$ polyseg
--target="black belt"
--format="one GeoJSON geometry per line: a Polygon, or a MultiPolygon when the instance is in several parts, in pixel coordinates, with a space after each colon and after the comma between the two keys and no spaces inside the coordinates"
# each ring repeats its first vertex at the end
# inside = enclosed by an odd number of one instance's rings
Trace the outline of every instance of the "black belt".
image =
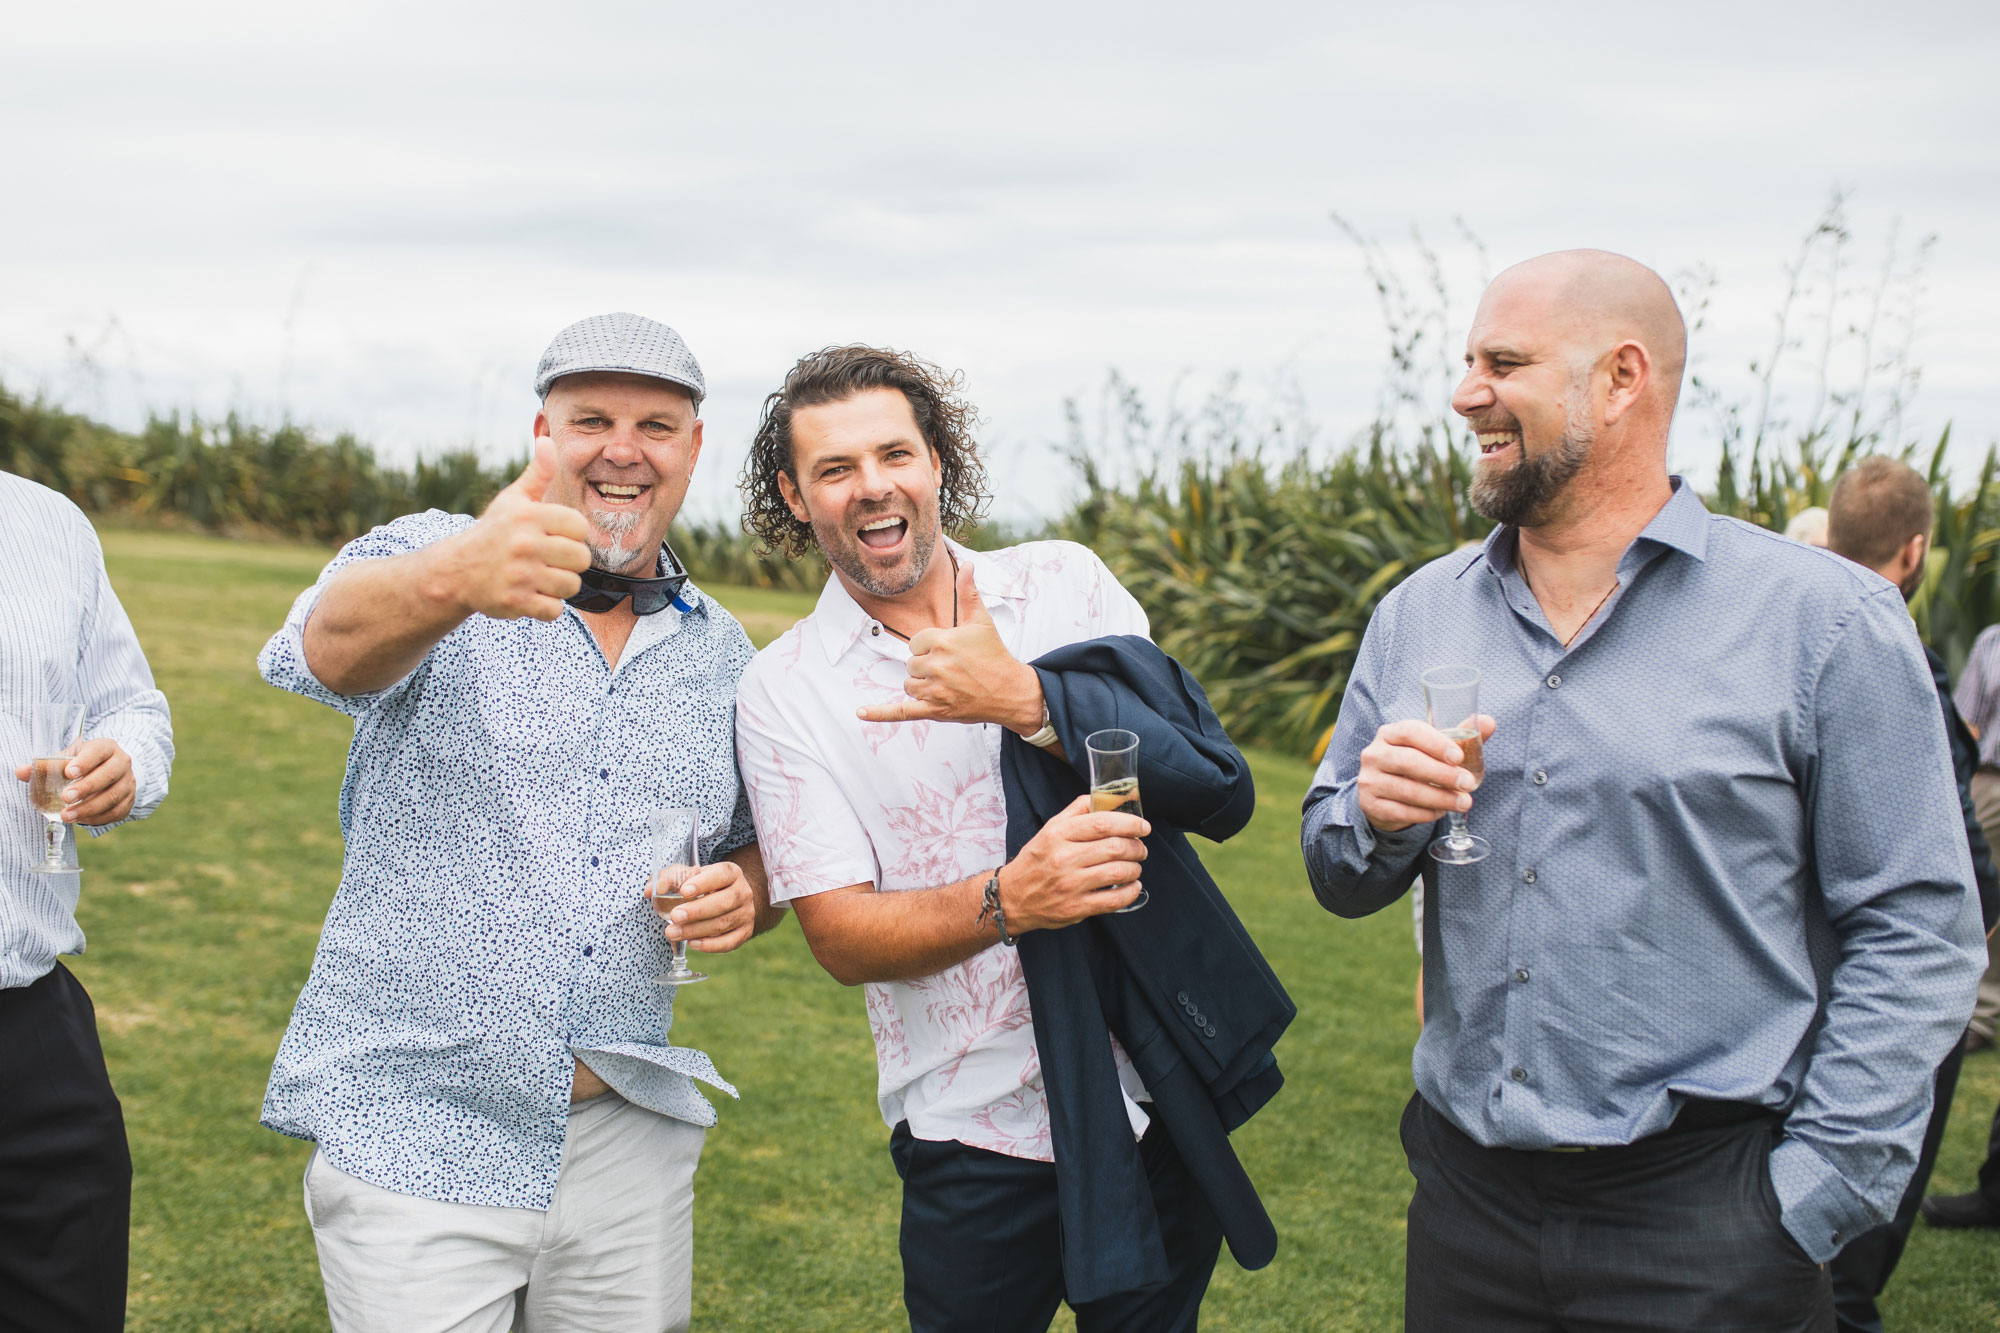
{"type": "MultiPolygon", "coordinates": [[[[1683,1103],[1669,1126],[1635,1142],[1751,1123],[1762,1120],[1778,1120],[1782,1114],[1779,1110],[1752,1103],[1726,1100],[1691,1098],[1683,1103]]],[[[1554,1146],[1543,1151],[1562,1152],[1582,1152],[1595,1151],[1602,1147],[1615,1147],[1628,1145],[1554,1146]]]]}

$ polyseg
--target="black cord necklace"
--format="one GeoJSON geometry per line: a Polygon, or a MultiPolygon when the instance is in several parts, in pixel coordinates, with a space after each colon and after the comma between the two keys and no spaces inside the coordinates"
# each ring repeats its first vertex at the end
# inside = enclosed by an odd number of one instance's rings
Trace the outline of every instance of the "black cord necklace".
{"type": "MultiPolygon", "coordinates": [[[[952,628],[959,626],[959,605],[956,576],[958,569],[955,558],[948,548],[947,553],[953,572],[953,609],[952,628]]],[[[903,633],[878,617],[877,622],[892,635],[908,644],[911,640],[910,636],[903,633]]]]}

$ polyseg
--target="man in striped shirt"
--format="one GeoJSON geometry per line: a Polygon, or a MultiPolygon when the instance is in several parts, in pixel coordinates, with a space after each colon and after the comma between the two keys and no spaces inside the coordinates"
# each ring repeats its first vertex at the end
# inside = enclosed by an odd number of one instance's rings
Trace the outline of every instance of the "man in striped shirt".
{"type": "Polygon", "coordinates": [[[129,620],[108,581],[96,535],[77,507],[54,490],[0,472],[0,749],[18,781],[0,786],[0,1087],[8,1089],[0,1117],[0,1317],[8,1326],[92,1333],[124,1327],[131,1168],[120,1107],[108,1079],[89,997],[57,957],[85,947],[75,915],[79,875],[30,871],[43,854],[43,819],[30,804],[27,784],[35,743],[30,717],[48,702],[83,709],[83,740],[69,750],[62,821],[97,832],[152,812],[166,795],[173,752],[168,706],[155,684],[129,620]]]}
{"type": "MultiPolygon", "coordinates": [[[[2000,667],[2000,626],[1988,626],[1977,638],[1962,671],[1953,699],[1960,715],[1979,743],[1979,766],[1971,781],[1971,791],[1976,811],[1990,845],[2000,832],[2000,724],[2000,667]]],[[[1995,958],[1989,941],[1989,967],[1982,980],[1967,1040],[1969,1051],[1993,1046],[2000,1019],[2000,959],[1995,958]]]]}

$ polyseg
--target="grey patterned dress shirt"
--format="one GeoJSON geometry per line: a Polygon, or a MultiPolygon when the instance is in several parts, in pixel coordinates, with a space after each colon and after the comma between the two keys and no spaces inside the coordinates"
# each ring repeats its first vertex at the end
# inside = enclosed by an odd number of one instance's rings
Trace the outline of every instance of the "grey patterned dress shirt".
{"type": "Polygon", "coordinates": [[[270,1129],[312,1140],[340,1170],[393,1191],[454,1203],[547,1208],[557,1182],[576,1055],[631,1102],[703,1126],[717,1119],[694,1079],[732,1093],[704,1053],[670,1044],[674,988],[651,984],[669,958],[659,922],[641,893],[649,871],[648,813],[663,806],[700,807],[705,861],[755,840],[734,757],[734,691],[753,650],[739,623],[689,584],[684,603],[640,619],[613,670],[573,608],[553,622],[472,617],[440,641],[410,675],[384,691],[343,697],[327,689],[306,666],[302,630],[330,576],[357,560],[409,553],[471,525],[472,518],[433,511],[396,520],[347,545],[297,603],[258,661],[267,681],[351,714],[357,725],[339,805],[347,856],[312,968],[275,1061],[261,1119],[270,1129]]]}
{"type": "Polygon", "coordinates": [[[1788,1231],[1818,1261],[1892,1212],[1911,1173],[1930,1109],[1933,1070],[1967,1022],[1985,954],[1945,732],[1919,640],[1897,589],[1853,563],[1706,510],[1678,477],[1672,497],[1620,559],[1618,590],[1565,650],[1516,567],[1514,530],[1425,566],[1383,600],[1364,638],[1330,748],[1305,802],[1304,849],[1315,892],[1330,911],[1359,917],[1402,896],[1439,825],[1379,834],[1358,813],[1358,756],[1383,722],[1424,716],[1419,672],[1436,665],[1466,663],[1482,669],[1480,710],[1498,719],[1468,822],[1494,851],[1472,866],[1439,865],[1425,920],[1426,1023],[1413,1060],[1418,1091],[1480,1144],[1521,1149],[1626,1143],[1667,1127],[1684,1098],[1730,1099],[1789,1110],[1769,1167],[1788,1231]]]}

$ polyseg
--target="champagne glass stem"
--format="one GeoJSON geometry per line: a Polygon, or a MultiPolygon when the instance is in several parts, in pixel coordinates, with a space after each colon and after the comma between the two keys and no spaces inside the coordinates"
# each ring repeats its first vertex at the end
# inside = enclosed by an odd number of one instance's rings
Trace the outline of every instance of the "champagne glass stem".
{"type": "Polygon", "coordinates": [[[45,867],[49,869],[65,869],[62,854],[63,837],[61,820],[57,819],[50,819],[45,816],[45,867]]]}
{"type": "Polygon", "coordinates": [[[1466,813],[1454,810],[1448,813],[1449,824],[1448,835],[1449,845],[1458,850],[1463,850],[1470,846],[1471,842],[1466,813]]]}

